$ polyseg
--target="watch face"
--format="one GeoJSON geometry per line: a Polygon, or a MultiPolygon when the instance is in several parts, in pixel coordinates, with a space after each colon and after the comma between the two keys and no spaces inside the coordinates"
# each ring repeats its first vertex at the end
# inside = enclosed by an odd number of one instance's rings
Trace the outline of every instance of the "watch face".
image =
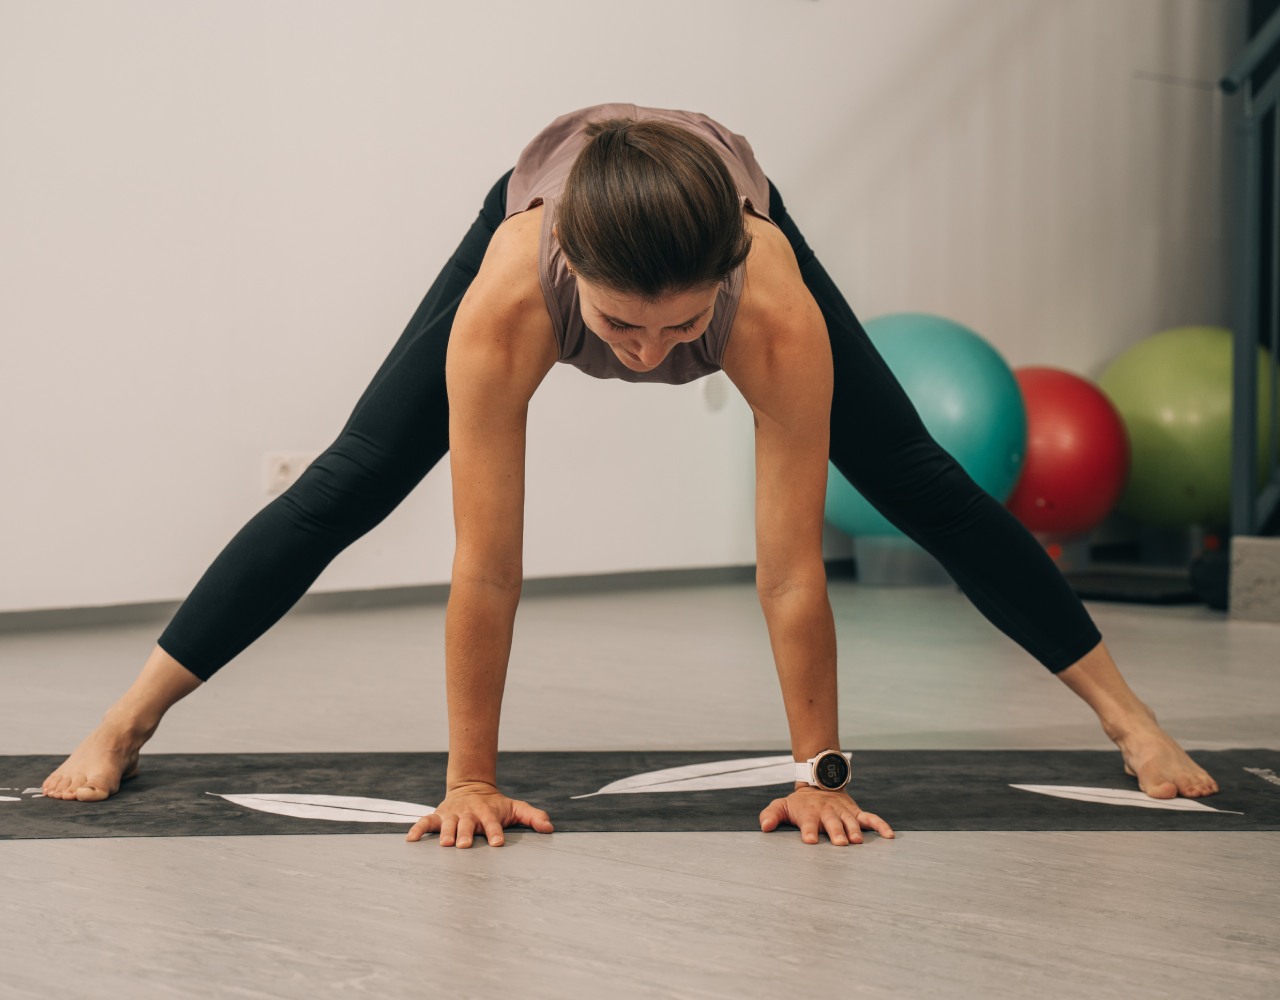
{"type": "Polygon", "coordinates": [[[818,782],[824,787],[830,789],[838,789],[846,785],[850,772],[849,763],[842,753],[831,752],[824,755],[815,763],[815,775],[818,782]]]}

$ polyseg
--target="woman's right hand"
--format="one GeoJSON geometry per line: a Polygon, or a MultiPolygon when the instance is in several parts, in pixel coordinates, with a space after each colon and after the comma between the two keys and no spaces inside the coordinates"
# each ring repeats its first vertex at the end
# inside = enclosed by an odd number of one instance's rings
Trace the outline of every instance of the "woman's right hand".
{"type": "Polygon", "coordinates": [[[509,798],[492,785],[480,782],[472,782],[449,789],[445,798],[432,814],[422,817],[409,831],[406,841],[417,842],[427,833],[439,833],[441,847],[469,848],[477,831],[493,846],[501,846],[504,842],[503,829],[516,824],[530,827],[540,833],[552,833],[554,828],[547,813],[531,806],[526,802],[509,798]]]}

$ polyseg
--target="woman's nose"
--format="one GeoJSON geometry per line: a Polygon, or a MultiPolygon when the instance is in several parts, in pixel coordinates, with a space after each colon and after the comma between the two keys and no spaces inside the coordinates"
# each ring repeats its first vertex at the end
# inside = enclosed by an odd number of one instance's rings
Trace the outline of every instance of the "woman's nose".
{"type": "Polygon", "coordinates": [[[668,341],[647,341],[636,344],[634,352],[644,364],[652,366],[661,362],[669,352],[671,345],[668,341]]]}

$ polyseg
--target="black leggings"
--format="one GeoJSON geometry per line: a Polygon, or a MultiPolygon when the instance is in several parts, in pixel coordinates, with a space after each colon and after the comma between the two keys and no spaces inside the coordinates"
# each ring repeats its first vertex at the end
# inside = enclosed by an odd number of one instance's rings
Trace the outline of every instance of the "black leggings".
{"type": "MultiPolygon", "coordinates": [[[[493,232],[504,219],[508,171],[490,191],[475,222],[426,295],[405,330],[363,394],[338,438],[286,492],[255,515],[216,558],[160,637],[159,646],[198,677],[207,680],[277,622],[340,552],[378,524],[404,499],[448,450],[445,354],[456,309],[480,265],[493,232]]],[[[1086,611],[1035,539],[995,500],[979,488],[927,432],[906,395],[868,339],[856,317],[787,214],[777,190],[770,184],[770,216],[790,239],[805,282],[821,308],[830,334],[834,365],[831,460],[887,518],[936,557],[985,616],[1053,672],[1065,669],[1097,645],[1101,637],[1086,611]]]]}

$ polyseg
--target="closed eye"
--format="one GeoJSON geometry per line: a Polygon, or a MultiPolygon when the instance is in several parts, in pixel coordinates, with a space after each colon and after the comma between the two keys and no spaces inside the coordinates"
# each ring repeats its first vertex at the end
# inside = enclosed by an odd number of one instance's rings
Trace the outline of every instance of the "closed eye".
{"type": "MultiPolygon", "coordinates": [[[[624,332],[641,328],[629,325],[619,324],[605,316],[605,324],[612,330],[616,332],[624,332]]],[[[697,325],[697,319],[682,326],[673,328],[678,333],[688,333],[693,331],[697,325]]]]}

